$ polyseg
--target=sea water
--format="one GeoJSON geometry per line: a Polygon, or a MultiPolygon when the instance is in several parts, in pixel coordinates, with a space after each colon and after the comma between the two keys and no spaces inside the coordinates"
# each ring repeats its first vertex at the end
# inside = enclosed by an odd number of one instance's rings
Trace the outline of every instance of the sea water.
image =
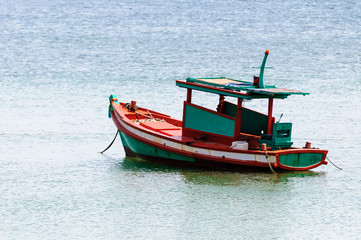
{"type": "MultiPolygon", "coordinates": [[[[10,1],[0,0],[0,239],[330,239],[358,239],[361,233],[361,112],[361,3],[357,1],[319,1],[313,0],[273,1],[213,1],[160,0],[150,1],[84,0],[74,1],[20,0],[10,1]],[[177,168],[126,157],[119,138],[103,156],[100,152],[110,143],[117,129],[107,115],[110,94],[116,94],[121,102],[136,100],[138,105],[168,114],[178,119],[182,118],[182,105],[186,94],[185,90],[175,86],[175,80],[190,77],[226,77],[249,81],[257,74],[266,48],[270,50],[267,65],[274,68],[265,70],[265,83],[310,92],[310,96],[292,96],[285,100],[275,100],[274,115],[278,119],[283,114],[282,122],[293,122],[292,138],[295,146],[303,147],[306,141],[312,142],[312,146],[329,150],[329,159],[343,170],[338,169],[331,164],[306,172],[280,174],[276,176],[270,172],[228,172],[177,168]]],[[[215,109],[215,97],[195,92],[193,99],[215,109]]],[[[263,101],[244,102],[246,106],[265,112],[267,107],[263,101]]]]}

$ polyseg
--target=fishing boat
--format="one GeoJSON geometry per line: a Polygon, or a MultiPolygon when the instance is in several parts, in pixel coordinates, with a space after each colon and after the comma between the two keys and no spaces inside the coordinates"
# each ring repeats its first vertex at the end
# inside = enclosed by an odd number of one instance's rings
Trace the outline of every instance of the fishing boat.
{"type": "Polygon", "coordinates": [[[188,78],[184,80],[176,80],[176,86],[187,89],[186,98],[183,107],[183,120],[177,120],[168,115],[137,106],[135,100],[128,103],[119,102],[116,95],[110,95],[109,114],[118,130],[126,155],[131,157],[135,156],[149,160],[164,161],[170,163],[185,163],[200,166],[239,168],[245,167],[260,168],[268,168],[272,170],[301,171],[313,169],[323,164],[327,164],[326,157],[328,151],[311,147],[311,143],[307,141],[304,147],[294,147],[291,137],[292,129],[292,123],[287,123],[276,121],[273,115],[273,104],[275,99],[284,99],[291,95],[308,95],[308,93],[264,84],[263,77],[266,61],[270,51],[266,50],[258,77],[254,76],[251,82],[222,77],[216,78],[188,78]],[[192,95],[197,91],[206,92],[216,95],[216,106],[212,109],[192,103],[192,95]],[[245,100],[256,100],[265,98],[268,104],[265,114],[243,106],[245,100]],[[230,97],[233,101],[225,101],[230,97]]]}

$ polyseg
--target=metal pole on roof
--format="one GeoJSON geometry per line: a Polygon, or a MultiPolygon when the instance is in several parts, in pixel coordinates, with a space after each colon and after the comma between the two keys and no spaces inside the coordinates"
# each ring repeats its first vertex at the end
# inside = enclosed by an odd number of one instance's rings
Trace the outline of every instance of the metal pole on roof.
{"type": "Polygon", "coordinates": [[[259,80],[259,88],[265,88],[264,82],[263,79],[264,70],[266,62],[269,52],[268,48],[265,52],[265,53],[261,67],[260,71],[259,80]]]}

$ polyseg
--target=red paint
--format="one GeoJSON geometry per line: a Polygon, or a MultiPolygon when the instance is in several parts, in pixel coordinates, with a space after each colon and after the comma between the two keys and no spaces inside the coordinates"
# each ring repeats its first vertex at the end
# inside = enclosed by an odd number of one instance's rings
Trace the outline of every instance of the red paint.
{"type": "Polygon", "coordinates": [[[187,92],[187,102],[190,103],[191,103],[192,95],[192,89],[189,89],[188,87],[187,92]]]}
{"type": "Polygon", "coordinates": [[[168,130],[179,130],[182,128],[178,127],[177,127],[172,124],[165,122],[143,122],[145,123],[140,123],[141,126],[151,130],[153,131],[168,130]]]}
{"type": "MultiPolygon", "coordinates": [[[[121,107],[122,104],[112,104],[114,111],[111,111],[112,118],[117,128],[126,135],[136,140],[160,149],[182,155],[209,161],[235,164],[239,165],[254,166],[268,168],[268,163],[263,163],[255,161],[239,160],[232,159],[221,157],[217,157],[188,152],[181,150],[172,148],[146,139],[132,133],[122,126],[123,123],[130,127],[154,136],[168,140],[173,142],[187,145],[187,143],[194,147],[213,150],[232,152],[256,154],[264,154],[263,152],[256,150],[238,150],[230,149],[229,146],[223,144],[219,144],[198,140],[180,135],[180,130],[165,130],[172,126],[172,124],[163,124],[165,128],[159,131],[166,131],[168,136],[164,136],[157,132],[143,127],[134,123],[129,116],[136,113],[130,113],[121,107]],[[174,133],[179,133],[177,134],[171,135],[174,133]]],[[[327,152],[326,150],[291,148],[293,149],[285,150],[269,151],[266,153],[270,156],[276,156],[276,161],[278,162],[272,164],[274,168],[281,168],[287,170],[308,170],[323,164],[328,164],[324,159],[325,159],[327,152]],[[319,152],[324,154],[324,157],[321,162],[313,166],[302,168],[294,168],[281,165],[278,159],[279,155],[295,153],[309,153],[319,152]]],[[[169,118],[164,119],[169,123],[170,120],[181,123],[180,121],[169,118]]],[[[162,114],[158,113],[159,115],[166,116],[162,114]]],[[[138,108],[144,111],[145,109],[138,108]]],[[[155,113],[153,110],[151,114],[155,113]]]]}
{"type": "Polygon", "coordinates": [[[235,124],[234,134],[234,138],[236,139],[240,136],[241,122],[242,106],[242,104],[243,100],[238,98],[237,107],[237,114],[235,124]]]}
{"type": "Polygon", "coordinates": [[[264,163],[252,161],[240,160],[236,160],[227,158],[219,157],[213,157],[205,155],[194,153],[192,153],[176,149],[166,146],[165,145],[156,143],[140,137],[128,131],[120,125],[118,124],[117,126],[119,130],[128,136],[136,140],[144,143],[150,146],[154,147],[178,154],[195,158],[197,158],[210,161],[227,163],[241,165],[251,166],[264,167],[268,167],[268,163],[264,163]]]}
{"type": "MultiPolygon", "coordinates": [[[[190,141],[194,142],[193,146],[194,146],[206,149],[216,150],[223,151],[240,152],[239,150],[234,150],[229,148],[233,139],[234,138],[214,134],[214,136],[208,136],[213,140],[220,137],[225,137],[224,141],[228,143],[225,144],[213,142],[215,143],[210,143],[204,142],[200,140],[194,140],[193,135],[192,137],[188,137],[182,134],[182,137],[176,136],[169,137],[161,135],[158,133],[149,129],[143,127],[139,125],[134,124],[133,120],[136,118],[132,118],[128,119],[129,116],[127,111],[126,111],[117,105],[113,105],[114,111],[115,112],[111,112],[113,118],[112,118],[119,130],[119,121],[126,125],[133,128],[147,133],[148,134],[168,140],[178,143],[185,144],[190,141]]],[[[195,137],[198,137],[205,133],[200,131],[195,130],[193,131],[197,131],[195,137]]],[[[253,153],[260,153],[256,150],[249,150],[247,151],[243,151],[241,152],[253,153]]],[[[166,119],[168,123],[170,119],[166,119]]]]}
{"type": "Polygon", "coordinates": [[[258,87],[259,83],[259,77],[258,76],[254,76],[253,84],[251,85],[256,86],[258,87]]]}
{"type": "Polygon", "coordinates": [[[273,98],[269,98],[268,111],[268,121],[267,134],[272,134],[273,126],[272,128],[273,124],[272,118],[273,104],[273,98]]]}

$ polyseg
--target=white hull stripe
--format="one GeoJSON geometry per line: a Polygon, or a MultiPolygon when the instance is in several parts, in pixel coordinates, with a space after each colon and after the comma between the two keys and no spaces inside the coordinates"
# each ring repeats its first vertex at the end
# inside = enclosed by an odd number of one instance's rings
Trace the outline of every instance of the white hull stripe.
{"type": "MultiPolygon", "coordinates": [[[[232,152],[213,150],[195,147],[175,142],[152,135],[139,130],[128,125],[123,123],[123,121],[117,117],[119,123],[126,129],[130,132],[140,137],[149,141],[169,147],[178,150],[184,151],[188,153],[193,153],[200,154],[212,157],[222,157],[235,160],[244,161],[251,161],[263,163],[268,163],[266,156],[263,154],[252,154],[232,152]]],[[[268,156],[269,161],[272,163],[276,163],[276,156],[268,156]]]]}

